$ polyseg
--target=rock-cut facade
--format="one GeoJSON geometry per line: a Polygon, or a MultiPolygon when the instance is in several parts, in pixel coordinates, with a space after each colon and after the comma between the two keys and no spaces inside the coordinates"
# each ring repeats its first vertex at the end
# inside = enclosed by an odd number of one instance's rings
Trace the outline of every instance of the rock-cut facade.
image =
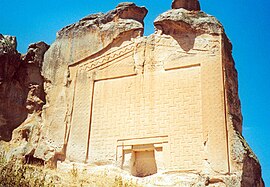
{"type": "Polygon", "coordinates": [[[19,106],[14,115],[22,118],[6,117],[5,113],[0,113],[0,128],[9,130],[6,134],[1,132],[1,138],[7,141],[21,143],[20,147],[8,154],[42,161],[48,165],[62,169],[73,163],[80,163],[97,166],[112,165],[128,172],[135,177],[155,176],[156,174],[173,175],[177,173],[195,173],[206,181],[202,185],[233,186],[264,186],[261,176],[260,164],[242,136],[242,119],[238,89],[238,80],[232,53],[232,46],[220,22],[214,17],[202,12],[198,1],[176,1],[172,5],[172,9],[159,15],[154,21],[155,33],[143,37],[144,25],[143,20],[147,13],[147,8],[137,6],[133,3],[121,3],[113,10],[105,14],[101,13],[88,16],[75,23],[64,28],[57,33],[57,39],[49,48],[44,44],[35,45],[25,57],[26,69],[33,65],[40,70],[42,78],[31,88],[28,79],[36,79],[32,76],[27,77],[22,81],[18,80],[27,94],[23,97],[27,107],[19,106]],[[3,123],[7,121],[17,120],[11,128],[3,123]],[[33,97],[41,98],[39,104],[33,97]],[[35,59],[40,63],[30,63],[35,59]],[[33,92],[38,89],[44,92],[33,92]],[[12,140],[11,133],[14,128],[12,140]]]}

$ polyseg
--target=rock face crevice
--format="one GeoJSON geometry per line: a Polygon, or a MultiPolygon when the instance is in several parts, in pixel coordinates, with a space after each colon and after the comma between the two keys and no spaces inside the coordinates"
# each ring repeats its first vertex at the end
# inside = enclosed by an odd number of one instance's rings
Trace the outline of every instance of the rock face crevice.
{"type": "Polygon", "coordinates": [[[44,79],[41,74],[41,70],[44,56],[45,52],[47,51],[49,47],[46,43],[42,42],[38,42],[30,45],[27,52],[24,56],[21,57],[22,62],[19,70],[17,74],[21,79],[21,84],[25,87],[27,95],[27,99],[25,104],[29,114],[33,114],[34,112],[39,113],[42,111],[42,106],[46,103],[45,99],[44,84],[44,79]]]}
{"type": "Polygon", "coordinates": [[[48,45],[42,42],[30,45],[29,49],[26,55],[22,56],[16,49],[17,45],[15,37],[0,35],[0,97],[1,101],[0,108],[0,114],[1,118],[0,123],[0,140],[4,140],[7,141],[11,140],[12,132],[14,129],[18,127],[25,121],[29,114],[36,112],[41,112],[42,107],[45,102],[45,95],[43,87],[43,79],[41,75],[41,67],[43,60],[43,56],[46,50],[48,49],[48,45]]]}
{"type": "Polygon", "coordinates": [[[232,46],[221,24],[216,18],[201,11],[198,0],[173,0],[172,9],[161,14],[154,20],[155,33],[147,37],[143,36],[144,26],[143,20],[147,13],[147,9],[131,3],[121,3],[113,10],[106,13],[99,13],[87,16],[75,23],[64,28],[58,32],[56,40],[50,47],[41,41],[30,45],[27,54],[21,55],[16,50],[16,38],[0,35],[0,140],[9,141],[10,148],[7,152],[7,158],[22,158],[29,164],[37,163],[60,168],[71,167],[70,162],[94,165],[112,165],[139,176],[146,176],[157,172],[158,180],[141,179],[154,185],[169,185],[225,186],[249,186],[264,187],[259,161],[242,137],[242,117],[240,100],[238,94],[238,79],[232,54],[232,46]],[[151,159],[151,172],[143,169],[147,159],[151,159]],[[184,182],[174,178],[175,174],[185,178],[184,182]]]}
{"type": "Polygon", "coordinates": [[[26,98],[23,88],[20,84],[18,78],[20,77],[16,77],[16,73],[20,65],[20,54],[17,52],[16,47],[17,45],[15,37],[0,35],[0,96],[1,100],[0,107],[0,140],[9,141],[11,138],[12,130],[19,126],[27,117],[27,110],[23,107],[24,101],[26,98]]]}
{"type": "Polygon", "coordinates": [[[7,36],[0,35],[1,36],[0,59],[1,74],[0,97],[1,103],[0,116],[4,117],[0,120],[0,140],[8,141],[10,145],[10,151],[6,154],[6,159],[19,158],[21,159],[26,158],[30,158],[34,153],[38,143],[41,123],[41,113],[43,105],[45,104],[44,79],[41,74],[41,69],[45,52],[47,51],[49,47],[46,43],[42,42],[35,43],[30,45],[26,54],[24,55],[19,54],[16,49],[16,38],[7,36]]]}

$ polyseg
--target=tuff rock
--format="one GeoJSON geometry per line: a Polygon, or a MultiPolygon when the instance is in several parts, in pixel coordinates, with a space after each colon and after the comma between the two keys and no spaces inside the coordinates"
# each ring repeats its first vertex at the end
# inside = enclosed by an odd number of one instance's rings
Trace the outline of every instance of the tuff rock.
{"type": "MultiPolygon", "coordinates": [[[[40,164],[55,168],[61,173],[69,171],[74,174],[86,171],[88,175],[96,177],[98,173],[102,173],[122,185],[127,181],[143,186],[244,186],[264,187],[261,175],[261,168],[258,160],[242,136],[242,120],[240,100],[238,94],[238,84],[237,73],[232,55],[232,46],[220,22],[215,18],[201,11],[197,0],[187,1],[175,0],[172,5],[173,9],[159,15],[154,22],[156,32],[148,37],[143,36],[144,25],[143,20],[147,13],[146,8],[137,6],[133,3],[121,3],[113,10],[107,13],[99,13],[87,16],[77,22],[58,31],[56,40],[50,47],[43,42],[30,45],[27,54],[21,55],[16,51],[16,37],[0,35],[0,140],[4,140],[8,143],[0,142],[1,150],[5,150],[6,160],[19,159],[30,165],[40,164]]],[[[67,178],[59,177],[61,184],[70,185],[67,178]]],[[[82,180],[88,184],[97,185],[88,181],[90,177],[82,180]]],[[[114,185],[106,182],[102,186],[114,185]]]]}
{"type": "Polygon", "coordinates": [[[220,22],[214,17],[206,14],[207,13],[201,12],[194,12],[183,9],[173,9],[159,15],[155,20],[154,23],[156,30],[160,30],[162,33],[170,35],[176,35],[187,32],[191,33],[204,34],[202,33],[215,34],[220,34],[224,32],[223,28],[220,22]]]}
{"type": "Polygon", "coordinates": [[[190,11],[200,11],[200,5],[198,0],[174,0],[172,4],[172,9],[178,9],[182,8],[190,11]]]}
{"type": "Polygon", "coordinates": [[[16,45],[17,47],[16,37],[0,35],[0,96],[1,100],[0,109],[0,140],[10,141],[11,139],[12,131],[23,123],[27,119],[30,114],[36,113],[40,113],[43,105],[45,104],[45,95],[43,87],[43,78],[41,75],[41,67],[43,60],[43,56],[48,47],[43,41],[35,44],[31,44],[26,55],[22,55],[16,51],[16,45]]]}

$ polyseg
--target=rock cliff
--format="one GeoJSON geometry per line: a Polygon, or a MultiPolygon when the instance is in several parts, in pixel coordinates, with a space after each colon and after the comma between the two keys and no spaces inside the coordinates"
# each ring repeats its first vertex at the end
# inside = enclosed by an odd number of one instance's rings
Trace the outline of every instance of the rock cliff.
{"type": "Polygon", "coordinates": [[[43,79],[40,72],[43,60],[43,56],[45,52],[48,48],[48,45],[42,42],[30,45],[28,51],[26,55],[22,55],[17,52],[16,47],[17,45],[15,37],[0,35],[0,96],[1,100],[0,113],[1,118],[0,123],[0,140],[4,140],[7,141],[11,140],[12,131],[16,128],[20,126],[27,118],[31,114],[35,112],[40,113],[42,109],[43,104],[45,104],[45,94],[43,88],[43,79]]]}
{"type": "MultiPolygon", "coordinates": [[[[70,171],[75,175],[86,170],[90,176],[97,171],[109,170],[110,175],[114,178],[121,176],[121,180],[134,182],[139,185],[169,186],[253,186],[260,187],[264,186],[261,174],[261,168],[258,160],[242,136],[242,119],[240,101],[238,95],[238,84],[237,73],[232,55],[232,46],[220,22],[214,17],[200,11],[200,3],[196,0],[173,0],[172,9],[159,15],[154,22],[156,32],[147,37],[143,36],[144,26],[144,18],[148,12],[145,7],[139,7],[133,3],[121,3],[113,10],[107,13],[100,13],[87,16],[75,23],[64,28],[58,32],[56,40],[50,47],[42,41],[29,46],[28,51],[25,55],[19,54],[16,49],[16,37],[0,35],[0,139],[6,142],[0,142],[5,159],[9,161],[14,158],[23,160],[27,164],[33,165],[38,164],[55,168],[62,171],[70,171]],[[158,73],[182,68],[194,68],[201,69],[199,84],[201,96],[202,108],[197,111],[195,116],[201,116],[203,132],[199,135],[201,139],[197,149],[203,154],[194,153],[193,164],[200,159],[199,164],[193,165],[187,161],[182,162],[191,168],[183,169],[169,167],[152,176],[141,178],[132,177],[129,172],[119,169],[118,164],[113,160],[118,156],[113,154],[96,155],[93,163],[89,157],[90,147],[89,136],[99,138],[102,134],[92,135],[89,126],[91,124],[93,99],[90,92],[94,92],[93,86],[95,81],[99,81],[137,75],[141,77],[140,82],[146,80],[148,76],[155,77],[158,73]],[[97,169],[93,165],[103,165],[97,169]]],[[[65,176],[56,180],[66,182],[65,176]]],[[[114,140],[108,139],[113,145],[114,140]]],[[[154,80],[151,85],[154,90],[154,80]]],[[[198,141],[196,136],[192,141],[198,141]]]]}

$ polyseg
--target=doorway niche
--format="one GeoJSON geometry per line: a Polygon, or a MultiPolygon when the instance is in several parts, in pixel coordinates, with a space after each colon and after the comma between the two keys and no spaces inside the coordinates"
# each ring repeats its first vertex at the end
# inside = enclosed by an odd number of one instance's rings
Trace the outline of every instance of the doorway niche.
{"type": "Polygon", "coordinates": [[[157,173],[157,165],[155,157],[154,145],[141,145],[139,146],[133,146],[132,154],[131,159],[131,166],[130,170],[132,175],[138,177],[144,177],[152,175],[156,173],[157,173]]]}

